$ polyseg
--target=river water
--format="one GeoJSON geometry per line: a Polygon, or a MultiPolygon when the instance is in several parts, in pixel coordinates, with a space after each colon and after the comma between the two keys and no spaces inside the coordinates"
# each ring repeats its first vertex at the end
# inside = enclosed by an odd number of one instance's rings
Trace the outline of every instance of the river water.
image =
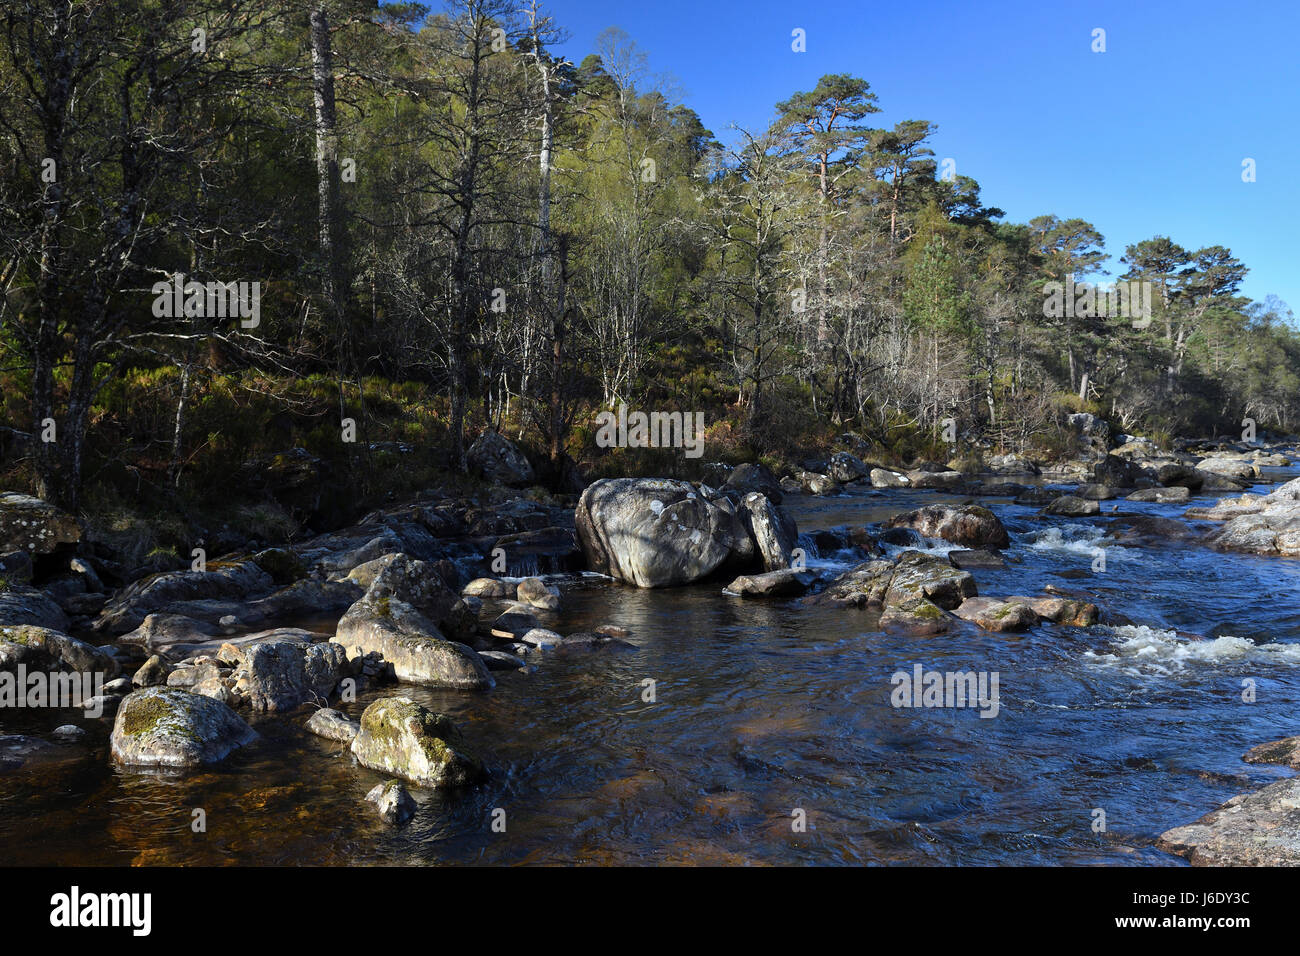
{"type": "MultiPolygon", "coordinates": [[[[62,745],[58,764],[0,775],[0,862],[11,864],[1031,864],[1184,865],[1153,845],[1162,830],[1193,821],[1232,796],[1289,775],[1289,770],[1242,763],[1240,755],[1255,744],[1300,732],[1300,561],[1219,553],[1195,543],[1164,540],[1118,546],[1102,538],[1118,511],[1179,518],[1188,506],[1105,502],[1100,518],[1044,520],[1008,499],[979,498],[1001,516],[1013,537],[1006,570],[973,570],[981,594],[1038,594],[1046,584],[1085,591],[1134,624],[1083,629],[1044,625],[1019,634],[994,634],[963,624],[950,633],[922,638],[879,632],[872,612],[743,599],[722,593],[720,583],[644,592],[593,576],[558,578],[564,593],[562,632],[615,623],[628,629],[636,649],[544,656],[532,674],[498,672],[495,690],[472,695],[407,686],[376,688],[345,709],[356,715],[373,698],[401,692],[454,717],[493,773],[489,783],[464,793],[412,792],[421,809],[403,829],[385,826],[363,796],[382,776],[353,765],[344,745],[316,738],[301,729],[307,713],[251,718],[262,739],[214,768],[177,775],[117,770],[107,756],[108,721],[83,721],[74,713],[0,712],[0,733],[43,733],[60,723],[79,722],[92,732],[84,744],[62,745]],[[893,707],[891,675],[920,665],[929,672],[997,672],[1000,708],[996,718],[981,718],[978,709],[893,707]],[[1105,571],[1092,570],[1100,548],[1105,548],[1105,571]],[[204,811],[206,830],[195,833],[196,809],[204,811]],[[1242,701],[1246,681],[1253,682],[1255,701],[1242,701]]],[[[833,498],[786,498],[802,530],[866,524],[927,503],[967,500],[934,492],[860,490],[833,498]]],[[[850,568],[851,555],[811,555],[812,567],[850,568]]]]}

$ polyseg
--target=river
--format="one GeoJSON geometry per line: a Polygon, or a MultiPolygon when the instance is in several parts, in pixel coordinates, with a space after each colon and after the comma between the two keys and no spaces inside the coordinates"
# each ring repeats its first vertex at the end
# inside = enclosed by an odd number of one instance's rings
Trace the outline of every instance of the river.
{"type": "MultiPolygon", "coordinates": [[[[344,746],[304,732],[305,712],[251,718],[262,739],[214,768],[177,775],[116,769],[106,755],[109,721],[81,721],[92,735],[57,766],[0,776],[0,855],[7,864],[1028,864],[1185,865],[1153,845],[1163,829],[1191,822],[1231,797],[1290,774],[1239,759],[1252,745],[1300,732],[1300,561],[1218,552],[1188,541],[1119,546],[1101,539],[1119,511],[1179,518],[1188,506],[1105,502],[1100,518],[1044,519],[1007,499],[979,498],[1001,517],[1013,537],[1006,570],[973,570],[981,594],[1038,594],[1046,584],[1083,590],[1134,625],[1084,628],[1043,625],[1022,633],[988,633],[965,623],[950,633],[920,638],[879,632],[871,612],[730,597],[716,584],[644,592],[594,576],[562,577],[564,632],[613,623],[629,629],[635,649],[542,657],[534,673],[497,673],[498,687],[480,695],[392,685],[365,692],[349,710],[356,716],[368,700],[401,692],[453,717],[492,771],[489,784],[453,795],[411,789],[421,809],[399,830],[382,823],[363,796],[382,776],[352,765],[344,746]],[[969,708],[895,708],[891,675],[919,664],[927,670],[997,672],[1000,710],[992,720],[969,708]],[[1243,702],[1243,681],[1253,681],[1255,701],[1243,702]],[[1105,571],[1092,570],[1100,547],[1105,547],[1105,571]]],[[[788,497],[786,506],[803,530],[869,523],[920,505],[966,498],[932,492],[857,490],[834,498],[788,497]]],[[[44,733],[76,715],[10,712],[3,733],[44,733]]],[[[849,568],[857,558],[815,554],[804,535],[812,567],[849,568]]],[[[1293,471],[1268,470],[1271,481],[1293,476],[1293,471]]]]}

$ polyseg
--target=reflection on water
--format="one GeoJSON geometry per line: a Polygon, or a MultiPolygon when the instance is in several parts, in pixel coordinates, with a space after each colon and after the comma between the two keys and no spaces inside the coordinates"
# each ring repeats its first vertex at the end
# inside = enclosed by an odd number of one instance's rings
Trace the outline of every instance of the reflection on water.
{"type": "MultiPolygon", "coordinates": [[[[590,576],[564,579],[566,632],[614,623],[630,630],[636,649],[546,657],[534,674],[504,673],[489,694],[463,694],[402,686],[400,691],[454,717],[493,771],[490,784],[454,796],[411,789],[421,810],[402,830],[387,827],[362,798],[381,775],[353,766],[344,746],[303,732],[307,712],[253,720],[262,740],[212,770],[174,775],[117,771],[107,759],[107,727],[66,714],[4,713],[3,733],[43,732],[73,719],[93,730],[86,744],[60,745],[57,760],[36,770],[0,775],[0,841],[5,863],[138,864],[638,863],[709,864],[965,863],[1180,864],[1151,845],[1159,833],[1287,772],[1238,759],[1253,744],[1300,731],[1300,614],[1295,603],[1300,562],[1215,553],[1198,546],[1161,541],[1116,547],[1102,538],[1110,517],[1048,523],[1006,500],[979,499],[1002,515],[1014,538],[1007,569],[974,571],[982,594],[1037,594],[1047,583],[1085,590],[1135,624],[1081,629],[1044,626],[1022,634],[989,634],[972,627],[925,638],[879,633],[869,612],[752,601],[721,594],[721,583],[667,591],[639,591],[590,576]],[[975,709],[891,708],[891,674],[918,665],[938,671],[997,671],[1002,707],[996,720],[981,719],[975,709]],[[1105,809],[1109,832],[1092,833],[1093,808],[1105,809]],[[206,811],[207,832],[192,832],[193,810],[206,811]],[[1256,684],[1257,702],[1241,702],[1242,680],[1256,684]],[[1099,548],[1106,548],[1106,572],[1090,570],[1099,548]],[[491,828],[496,808],[505,809],[506,832],[491,828]],[[797,809],[807,813],[806,833],[791,828],[797,809]],[[655,703],[642,700],[645,679],[655,681],[655,703]]],[[[891,492],[789,502],[804,529],[867,523],[944,497],[930,493],[891,492]]],[[[1120,503],[1122,512],[1177,516],[1186,507],[1120,503]]],[[[392,687],[375,690],[347,709],[354,714],[392,687]]]]}

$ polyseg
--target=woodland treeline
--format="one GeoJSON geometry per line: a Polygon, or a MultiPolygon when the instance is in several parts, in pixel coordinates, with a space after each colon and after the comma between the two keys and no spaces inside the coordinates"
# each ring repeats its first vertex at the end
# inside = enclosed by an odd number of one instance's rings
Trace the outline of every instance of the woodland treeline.
{"type": "Polygon", "coordinates": [[[303,448],[361,498],[435,472],[463,472],[469,443],[487,425],[520,439],[553,488],[572,483],[574,467],[607,468],[592,440],[594,415],[612,405],[705,412],[710,431],[704,459],[798,456],[849,430],[891,454],[922,454],[944,418],[956,418],[964,439],[1007,450],[1051,448],[1065,412],[1089,409],[1138,434],[1239,432],[1242,417],[1291,432],[1300,416],[1299,342],[1284,304],[1250,302],[1237,292],[1247,268],[1226,247],[1186,248],[1152,224],[1152,239],[1113,251],[1080,209],[1009,224],[970,177],[950,174],[931,146],[937,125],[920,119],[886,124],[867,80],[834,73],[774,106],[769,127],[710,131],[623,31],[608,29],[581,63],[556,57],[563,27],[531,0],[464,0],[445,9],[344,0],[309,5],[259,0],[10,0],[0,13],[0,378],[4,482],[76,508],[147,493],[229,499],[240,468],[303,448]],[[1128,278],[1153,282],[1153,320],[1044,316],[1044,284],[1093,277],[1109,252],[1128,278]],[[260,324],[204,314],[155,315],[153,285],[180,273],[187,281],[260,283],[260,324]]]}

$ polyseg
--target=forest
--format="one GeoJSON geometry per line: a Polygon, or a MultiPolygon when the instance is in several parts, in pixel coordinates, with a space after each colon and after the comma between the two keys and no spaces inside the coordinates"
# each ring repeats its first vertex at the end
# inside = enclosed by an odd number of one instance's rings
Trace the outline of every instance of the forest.
{"type": "Polygon", "coordinates": [[[1064,416],[1086,410],[1144,436],[1237,434],[1248,417],[1263,430],[1295,432],[1300,414],[1300,342],[1284,302],[1252,302],[1238,292],[1248,267],[1223,245],[1194,248],[1162,234],[1113,250],[1083,210],[1051,210],[1015,223],[934,152],[939,118],[876,125],[881,106],[866,77],[832,73],[772,106],[769,126],[710,131],[626,32],[611,26],[577,64],[555,54],[565,30],[537,0],[463,0],[445,8],[342,0],[303,5],[275,0],[13,0],[0,13],[0,460],[5,489],[26,491],[92,518],[211,514],[273,532],[286,517],[251,504],[269,486],[312,485],[317,511],[341,522],[370,505],[431,486],[470,487],[468,447],[488,427],[524,448],[543,487],[571,493],[599,475],[668,474],[694,478],[708,462],[798,462],[854,432],[882,463],[951,454],[940,423],[955,421],[962,454],[1065,454],[1064,416]],[[702,458],[671,449],[606,448],[597,442],[598,417],[620,406],[704,422],[702,458]],[[1093,282],[1111,256],[1126,282],[1150,284],[1145,318],[1046,305],[1061,284],[1093,282]]]}

